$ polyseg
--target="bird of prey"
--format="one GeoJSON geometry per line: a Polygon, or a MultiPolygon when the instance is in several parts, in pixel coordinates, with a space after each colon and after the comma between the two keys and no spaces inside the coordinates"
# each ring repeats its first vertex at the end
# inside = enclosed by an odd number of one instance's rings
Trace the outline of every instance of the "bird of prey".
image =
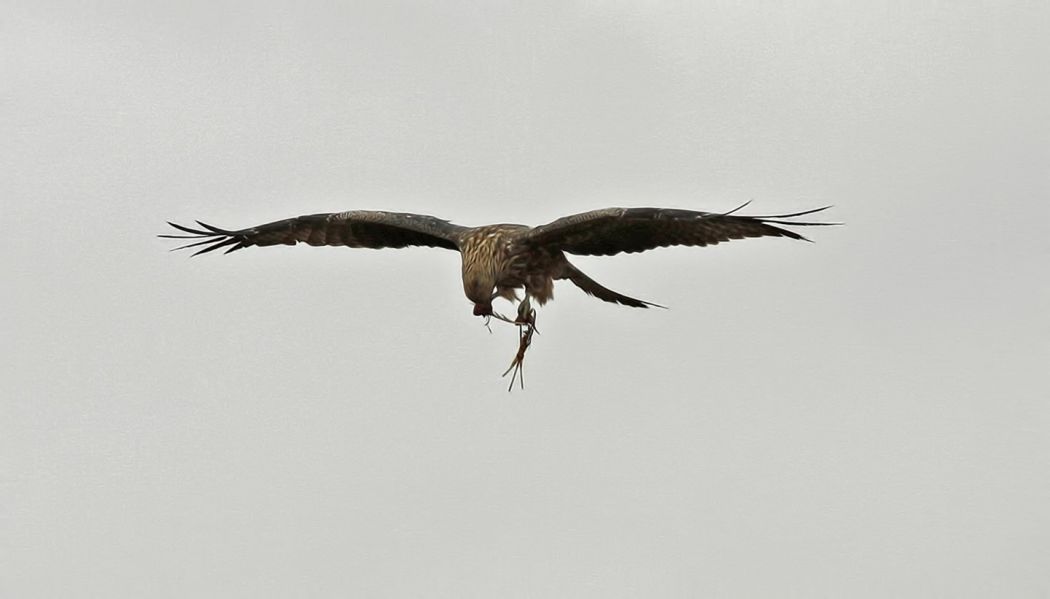
{"type": "Polygon", "coordinates": [[[746,216],[736,214],[745,204],[732,211],[721,213],[662,208],[607,208],[567,216],[537,227],[515,224],[496,224],[468,228],[428,215],[364,210],[306,215],[237,230],[222,229],[197,221],[199,229],[168,222],[182,233],[159,236],[195,240],[174,250],[200,247],[193,256],[225,248],[225,254],[251,246],[294,245],[300,242],[315,246],[341,246],[377,249],[413,246],[435,247],[458,251],[462,258],[462,280],[465,296],[473,303],[473,315],[502,319],[519,325],[519,351],[507,372],[518,373],[535,329],[535,314],[530,298],[542,305],[553,298],[554,280],[568,280],[587,294],[605,301],[642,309],[658,305],[618,293],[599,284],[569,262],[566,255],[610,255],[639,252],[666,246],[706,246],[737,239],[760,237],[782,237],[806,241],[805,236],[781,226],[810,226],[832,224],[791,219],[823,211],[829,207],[771,216],[746,216]],[[513,321],[493,311],[492,302],[499,297],[518,302],[517,316],[513,321]]]}

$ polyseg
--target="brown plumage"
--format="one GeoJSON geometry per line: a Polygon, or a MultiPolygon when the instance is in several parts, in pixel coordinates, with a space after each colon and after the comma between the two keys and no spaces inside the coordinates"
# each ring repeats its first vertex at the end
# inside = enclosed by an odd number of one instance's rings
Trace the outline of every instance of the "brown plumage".
{"type": "Polygon", "coordinates": [[[515,300],[519,289],[542,305],[552,298],[554,280],[567,279],[589,295],[626,306],[644,308],[655,304],[622,295],[595,282],[566,259],[566,255],[609,255],[638,252],[671,245],[704,246],[750,237],[785,237],[804,241],[800,234],[774,225],[812,226],[830,223],[798,222],[787,219],[823,211],[826,207],[796,213],[771,216],[739,216],[733,212],[719,213],[657,208],[609,208],[568,216],[538,227],[510,224],[464,227],[427,215],[373,211],[356,211],[302,216],[238,230],[221,229],[198,221],[199,229],[168,223],[186,234],[160,236],[198,240],[174,249],[202,246],[194,255],[225,248],[225,253],[252,246],[307,244],[372,248],[402,248],[408,246],[424,246],[458,250],[462,256],[462,276],[465,295],[474,303],[474,315],[492,315],[492,299],[499,297],[515,300]]]}

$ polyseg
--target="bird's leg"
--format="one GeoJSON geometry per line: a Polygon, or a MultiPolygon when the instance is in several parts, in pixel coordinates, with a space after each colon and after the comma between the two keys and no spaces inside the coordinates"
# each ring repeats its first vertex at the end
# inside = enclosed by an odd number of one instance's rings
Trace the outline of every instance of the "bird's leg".
{"type": "Polygon", "coordinates": [[[515,320],[515,324],[530,324],[530,317],[534,322],[534,317],[535,311],[531,309],[530,297],[526,292],[524,299],[518,304],[517,316],[515,320]]]}
{"type": "Polygon", "coordinates": [[[524,388],[523,363],[526,352],[531,343],[532,336],[536,332],[535,323],[536,310],[531,307],[527,293],[525,299],[519,304],[517,317],[514,322],[519,328],[519,348],[508,369],[503,374],[504,378],[509,373],[513,372],[508,391],[512,390],[515,378],[517,378],[522,389],[524,388]]]}

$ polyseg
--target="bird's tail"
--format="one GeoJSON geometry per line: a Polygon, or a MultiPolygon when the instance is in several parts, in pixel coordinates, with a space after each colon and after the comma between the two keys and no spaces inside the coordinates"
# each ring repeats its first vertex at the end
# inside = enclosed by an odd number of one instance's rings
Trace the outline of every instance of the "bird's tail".
{"type": "Polygon", "coordinates": [[[567,262],[561,275],[556,278],[569,280],[587,294],[607,302],[615,303],[631,307],[642,308],[654,307],[665,308],[664,306],[626,296],[605,287],[595,281],[571,264],[567,262]]]}

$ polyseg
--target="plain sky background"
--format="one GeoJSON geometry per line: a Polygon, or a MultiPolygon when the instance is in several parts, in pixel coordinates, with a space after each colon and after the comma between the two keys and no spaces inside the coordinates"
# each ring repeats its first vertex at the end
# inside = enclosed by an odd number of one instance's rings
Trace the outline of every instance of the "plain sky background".
{"type": "Polygon", "coordinates": [[[1050,592],[1050,241],[1050,9],[1046,2],[293,2],[39,2],[4,2],[0,24],[0,263],[3,269],[0,398],[0,595],[121,597],[400,596],[493,597],[1047,596],[1050,592]],[[670,310],[634,310],[597,301],[561,283],[526,361],[526,390],[508,394],[500,375],[516,350],[516,331],[497,322],[489,335],[463,296],[456,253],[423,249],[268,248],[189,259],[155,236],[172,220],[237,228],[308,213],[374,208],[429,213],[470,225],[498,222],[544,223],[566,214],[605,206],[662,206],[720,211],[750,199],[753,215],[830,205],[845,227],[808,230],[815,244],[765,239],[575,262],[612,289],[669,306],[670,310]]]}

